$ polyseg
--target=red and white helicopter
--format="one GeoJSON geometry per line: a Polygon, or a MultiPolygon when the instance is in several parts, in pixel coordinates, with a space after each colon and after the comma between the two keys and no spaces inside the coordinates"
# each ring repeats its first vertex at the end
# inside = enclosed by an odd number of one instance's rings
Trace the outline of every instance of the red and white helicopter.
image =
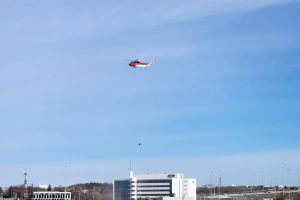
{"type": "Polygon", "coordinates": [[[137,59],[132,61],[129,63],[129,65],[130,67],[135,68],[139,67],[144,68],[146,68],[152,65],[153,63],[153,61],[152,61],[148,63],[146,62],[142,62],[137,59]]]}

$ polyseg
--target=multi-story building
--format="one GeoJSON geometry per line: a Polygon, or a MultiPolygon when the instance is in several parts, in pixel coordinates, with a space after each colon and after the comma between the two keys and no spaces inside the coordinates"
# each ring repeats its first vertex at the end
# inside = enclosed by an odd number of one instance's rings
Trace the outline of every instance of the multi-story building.
{"type": "Polygon", "coordinates": [[[129,179],[121,180],[114,180],[114,200],[128,200],[151,199],[175,199],[196,200],[196,179],[188,178],[184,178],[183,174],[178,173],[176,174],[134,174],[131,171],[129,179]]]}
{"type": "Polygon", "coordinates": [[[33,195],[32,200],[71,200],[71,192],[62,192],[48,191],[45,191],[41,192],[34,192],[33,195]]]}

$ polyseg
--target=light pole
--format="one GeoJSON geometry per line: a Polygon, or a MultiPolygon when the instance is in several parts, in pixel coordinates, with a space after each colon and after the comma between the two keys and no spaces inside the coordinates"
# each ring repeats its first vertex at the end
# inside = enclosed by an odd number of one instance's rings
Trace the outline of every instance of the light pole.
{"type": "Polygon", "coordinates": [[[277,169],[274,169],[274,179],[275,185],[274,185],[276,196],[277,194],[277,188],[278,184],[277,183],[277,169]]]}
{"type": "Polygon", "coordinates": [[[218,193],[220,199],[220,187],[221,189],[222,179],[220,175],[219,178],[219,182],[218,193]]]}
{"type": "Polygon", "coordinates": [[[209,191],[211,197],[212,194],[212,172],[210,168],[209,175],[209,191]]]}
{"type": "Polygon", "coordinates": [[[214,197],[216,195],[215,192],[214,177],[215,179],[214,175],[215,177],[215,168],[213,168],[213,178],[212,176],[213,182],[213,187],[214,197]]]}
{"type": "Polygon", "coordinates": [[[250,168],[250,180],[251,194],[253,191],[253,184],[251,180],[252,180],[253,174],[252,168],[250,168]]]}
{"type": "Polygon", "coordinates": [[[67,165],[64,165],[65,172],[64,179],[64,200],[66,200],[66,177],[67,169],[67,165]]]}
{"type": "Polygon", "coordinates": [[[287,171],[287,185],[289,192],[288,190],[289,198],[290,200],[290,191],[289,178],[289,174],[290,170],[288,168],[287,171]]]}
{"type": "Polygon", "coordinates": [[[282,185],[282,194],[284,197],[284,177],[283,179],[284,175],[284,168],[282,165],[281,170],[281,177],[282,181],[281,179],[282,185]]]}
{"type": "Polygon", "coordinates": [[[300,185],[299,172],[299,168],[297,168],[297,187],[299,190],[300,185]]]}

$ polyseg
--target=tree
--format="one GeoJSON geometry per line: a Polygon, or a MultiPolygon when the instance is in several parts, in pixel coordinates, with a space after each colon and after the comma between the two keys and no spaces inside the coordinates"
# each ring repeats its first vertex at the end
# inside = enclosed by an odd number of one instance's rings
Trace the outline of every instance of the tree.
{"type": "Polygon", "coordinates": [[[52,191],[52,188],[50,184],[49,183],[47,190],[48,191],[52,191]]]}

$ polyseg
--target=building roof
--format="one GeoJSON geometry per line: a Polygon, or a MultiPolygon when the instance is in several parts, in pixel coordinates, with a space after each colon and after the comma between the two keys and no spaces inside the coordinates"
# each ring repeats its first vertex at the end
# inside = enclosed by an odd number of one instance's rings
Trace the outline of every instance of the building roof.
{"type": "Polygon", "coordinates": [[[179,178],[183,178],[183,174],[179,173],[174,174],[168,173],[146,173],[144,174],[133,174],[132,178],[143,179],[166,179],[179,178]]]}

